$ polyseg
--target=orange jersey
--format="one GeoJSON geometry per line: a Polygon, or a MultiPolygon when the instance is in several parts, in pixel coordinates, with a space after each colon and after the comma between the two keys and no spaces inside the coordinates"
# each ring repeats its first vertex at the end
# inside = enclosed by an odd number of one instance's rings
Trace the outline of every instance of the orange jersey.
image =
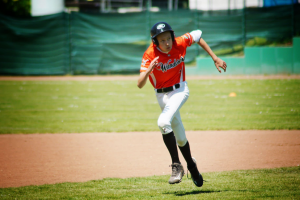
{"type": "Polygon", "coordinates": [[[154,88],[158,89],[172,86],[178,83],[185,81],[185,65],[184,61],[186,53],[186,48],[192,45],[193,39],[189,32],[185,34],[176,38],[173,43],[171,51],[168,53],[163,53],[157,46],[152,43],[144,53],[140,69],[140,72],[145,72],[149,66],[152,60],[159,55],[158,64],[153,70],[149,76],[150,81],[154,88]]]}

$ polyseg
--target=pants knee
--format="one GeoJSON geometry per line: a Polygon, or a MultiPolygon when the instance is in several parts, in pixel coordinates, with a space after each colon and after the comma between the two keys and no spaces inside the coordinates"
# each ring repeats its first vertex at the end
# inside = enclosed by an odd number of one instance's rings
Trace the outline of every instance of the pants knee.
{"type": "Polygon", "coordinates": [[[162,133],[162,134],[166,134],[172,132],[171,123],[166,120],[162,119],[164,118],[159,118],[157,124],[162,133]]]}
{"type": "Polygon", "coordinates": [[[179,147],[181,147],[185,146],[185,145],[187,142],[187,138],[185,137],[183,138],[176,138],[176,141],[179,147]]]}

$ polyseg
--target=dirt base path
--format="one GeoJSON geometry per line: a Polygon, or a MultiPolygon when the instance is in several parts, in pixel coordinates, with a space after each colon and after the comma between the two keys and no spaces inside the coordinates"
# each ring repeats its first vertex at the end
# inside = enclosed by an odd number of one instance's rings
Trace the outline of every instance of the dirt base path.
{"type": "MultiPolygon", "coordinates": [[[[170,174],[171,173],[169,153],[165,147],[160,132],[134,132],[132,133],[93,133],[71,134],[41,134],[19,135],[0,135],[0,187],[16,187],[30,185],[52,184],[63,182],[81,182],[109,177],[116,177],[123,178],[170,174]]],[[[190,142],[192,154],[197,160],[199,169],[205,176],[205,172],[224,171],[246,169],[271,168],[293,166],[300,166],[300,130],[288,131],[282,130],[248,131],[188,131],[187,136],[190,142]]],[[[186,164],[180,153],[181,160],[186,170],[186,164]]]]}

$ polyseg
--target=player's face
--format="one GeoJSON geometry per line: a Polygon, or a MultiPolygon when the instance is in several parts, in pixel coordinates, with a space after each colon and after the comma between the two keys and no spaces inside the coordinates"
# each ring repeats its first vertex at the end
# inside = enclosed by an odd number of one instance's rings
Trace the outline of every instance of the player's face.
{"type": "Polygon", "coordinates": [[[157,39],[159,43],[159,48],[164,52],[169,52],[172,48],[172,39],[171,34],[168,30],[167,32],[162,33],[157,36],[157,39]]]}

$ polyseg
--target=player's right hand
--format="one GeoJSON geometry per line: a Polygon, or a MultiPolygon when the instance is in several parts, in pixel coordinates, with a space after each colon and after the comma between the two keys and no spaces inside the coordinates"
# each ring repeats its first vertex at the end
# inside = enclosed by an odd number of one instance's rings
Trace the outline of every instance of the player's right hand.
{"type": "Polygon", "coordinates": [[[151,73],[156,66],[157,66],[158,62],[159,56],[158,56],[154,58],[150,64],[149,68],[150,68],[151,73]]]}

